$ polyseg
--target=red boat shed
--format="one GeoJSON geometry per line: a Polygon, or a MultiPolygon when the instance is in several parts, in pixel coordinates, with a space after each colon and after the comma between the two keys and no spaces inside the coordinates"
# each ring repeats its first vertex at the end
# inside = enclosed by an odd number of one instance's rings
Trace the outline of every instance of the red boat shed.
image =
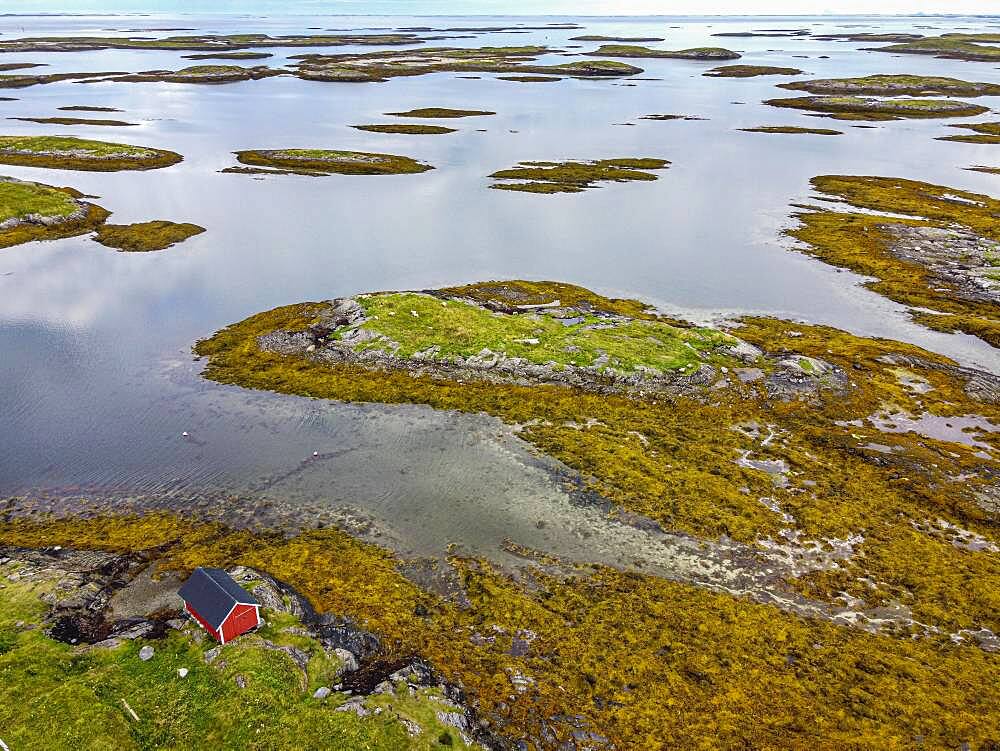
{"type": "Polygon", "coordinates": [[[260,603],[234,580],[223,569],[198,567],[180,589],[178,593],[184,601],[186,611],[221,644],[225,644],[260,624],[260,603]]]}

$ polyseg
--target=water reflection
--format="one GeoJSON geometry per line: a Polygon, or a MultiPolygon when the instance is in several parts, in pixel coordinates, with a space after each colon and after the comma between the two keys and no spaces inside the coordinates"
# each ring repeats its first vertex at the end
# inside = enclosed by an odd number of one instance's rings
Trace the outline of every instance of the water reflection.
{"type": "MultiPolygon", "coordinates": [[[[778,79],[710,79],[700,76],[707,64],[642,60],[647,72],[633,87],[610,81],[571,81],[538,86],[441,74],[362,85],[310,83],[288,77],[223,86],[162,84],[60,83],[20,90],[4,107],[6,116],[49,116],[70,103],[119,107],[136,128],[58,128],[54,131],[160,146],[184,153],[181,165],[149,173],[80,173],[9,167],[2,172],[94,193],[119,223],[160,218],[202,224],[208,231],[167,252],[142,255],[118,254],[83,237],[0,250],[0,495],[82,486],[123,490],[226,488],[358,506],[372,512],[417,550],[471,537],[488,549],[513,529],[531,529],[511,511],[519,498],[563,504],[566,495],[515,440],[489,421],[422,410],[328,404],[225,388],[202,382],[189,353],[193,341],[251,313],[285,303],[379,289],[430,287],[482,279],[521,277],[571,281],[609,294],[640,296],[669,309],[703,317],[744,312],[776,314],[917,343],[969,363],[1000,371],[995,351],[968,337],[934,333],[913,325],[900,307],[856,286],[859,280],[796,253],[779,232],[790,225],[788,204],[808,199],[808,178],[824,173],[877,174],[921,179],[996,194],[996,177],[962,170],[968,165],[996,163],[987,147],[935,142],[945,127],[936,121],[887,123],[834,138],[767,136],[734,130],[762,124],[816,125],[814,117],[762,106],[778,79]],[[487,190],[486,174],[527,159],[596,158],[658,155],[674,162],[656,183],[622,184],[569,196],[537,196],[487,190]],[[220,174],[238,148],[346,147],[411,155],[438,167],[422,175],[379,177],[252,177],[220,174]],[[363,133],[347,125],[388,120],[381,114],[422,105],[494,110],[498,116],[458,122],[459,133],[429,137],[363,133]],[[329,445],[350,451],[277,485],[268,482],[329,445]],[[707,121],[655,122],[636,119],[646,113],[693,114],[707,121]],[[179,441],[187,430],[201,443],[179,441]]],[[[750,22],[639,20],[587,20],[587,33],[667,36],[664,48],[723,42],[746,52],[743,62],[794,65],[818,76],[910,72],[1000,81],[993,66],[858,52],[853,44],[794,39],[711,39],[712,30],[749,28],[750,22]]],[[[11,55],[12,60],[47,62],[53,70],[135,70],[184,67],[179,53],[113,51],[11,55]]],[[[305,26],[345,26],[345,19],[187,18],[142,20],[152,26],[197,26],[206,31],[300,33],[305,26]]],[[[89,33],[140,26],[134,18],[31,19],[31,34],[89,33]]],[[[579,30],[485,35],[448,45],[564,43],[579,30]]],[[[423,25],[419,18],[351,20],[357,26],[423,25]]],[[[51,127],[8,121],[5,133],[52,133],[51,127]]],[[[4,37],[19,35],[26,18],[0,20],[4,37]]],[[[919,21],[882,19],[878,25],[906,31],[919,21]]],[[[278,50],[268,64],[278,65],[302,50],[278,50]]],[[[482,20],[447,19],[443,25],[482,25],[482,20]]],[[[837,27],[835,18],[808,23],[837,27]]]]}

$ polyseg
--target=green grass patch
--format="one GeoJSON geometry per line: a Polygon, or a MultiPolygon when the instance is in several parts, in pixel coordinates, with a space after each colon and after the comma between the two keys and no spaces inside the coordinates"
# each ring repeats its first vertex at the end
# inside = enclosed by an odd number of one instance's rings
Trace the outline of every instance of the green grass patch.
{"type": "MultiPolygon", "coordinates": [[[[29,581],[5,582],[0,594],[0,735],[10,748],[81,749],[181,749],[185,748],[258,749],[288,748],[292,738],[296,749],[330,749],[392,751],[402,748],[424,750],[439,748],[442,734],[448,732],[434,714],[442,705],[436,690],[421,690],[414,696],[405,696],[392,712],[393,697],[378,697],[369,704],[384,711],[361,718],[354,713],[333,711],[346,698],[334,693],[325,702],[311,698],[316,687],[334,682],[339,664],[312,637],[284,631],[300,625],[292,615],[267,612],[268,625],[257,634],[246,635],[224,647],[211,665],[202,656],[214,641],[196,642],[194,625],[154,642],[132,641],[114,649],[75,647],[52,640],[43,631],[45,607],[39,598],[52,584],[35,576],[29,581]],[[263,637],[279,645],[293,645],[310,655],[307,677],[285,653],[264,647],[263,637]],[[418,721],[423,731],[415,737],[409,736],[399,716],[418,721]],[[144,663],[137,653],[146,642],[155,647],[154,657],[144,663]],[[178,668],[188,668],[187,676],[180,678],[178,668]]],[[[453,748],[466,749],[457,733],[451,740],[453,748]]]]}
{"type": "Polygon", "coordinates": [[[0,180],[0,223],[11,219],[20,220],[31,215],[62,218],[68,217],[80,209],[80,204],[66,191],[33,182],[9,180],[0,180]]]}
{"type": "Polygon", "coordinates": [[[538,364],[554,363],[558,365],[593,366],[603,356],[607,363],[602,369],[632,372],[639,368],[653,368],[663,371],[688,369],[707,359],[714,349],[736,341],[715,329],[678,327],[661,322],[629,320],[614,321],[590,315],[572,324],[541,311],[499,315],[478,305],[416,293],[388,293],[357,298],[369,317],[364,327],[383,336],[388,341],[376,339],[357,345],[358,350],[385,349],[391,341],[392,350],[398,357],[409,358],[432,347],[439,348],[433,359],[448,360],[455,356],[470,357],[485,349],[538,364]]]}

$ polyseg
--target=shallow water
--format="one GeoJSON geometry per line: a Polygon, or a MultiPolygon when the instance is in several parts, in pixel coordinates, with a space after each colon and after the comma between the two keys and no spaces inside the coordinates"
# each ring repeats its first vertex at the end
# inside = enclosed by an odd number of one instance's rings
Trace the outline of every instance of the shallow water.
{"type": "MultiPolygon", "coordinates": [[[[786,78],[713,79],[700,76],[712,63],[639,59],[643,80],[531,84],[439,74],[368,84],[313,83],[287,77],[220,86],[143,83],[61,83],[0,92],[20,100],[0,103],[5,117],[52,116],[64,105],[115,106],[125,112],[102,115],[140,123],[132,128],[57,127],[7,121],[3,133],[64,133],[168,148],[184,154],[185,162],[162,171],[107,174],[6,167],[3,174],[73,187],[97,196],[117,224],[158,218],[199,223],[209,231],[165,252],[142,255],[116,253],[83,237],[0,250],[0,496],[40,493],[198,493],[209,489],[353,506],[377,519],[407,552],[434,553],[453,541],[472,551],[496,555],[502,538],[587,557],[570,533],[538,533],[537,521],[548,518],[565,531],[592,522],[524,445],[491,420],[424,409],[345,405],[243,391],[202,381],[189,350],[194,341],[252,313],[293,302],[382,289],[425,288],[492,278],[555,279],[577,283],[607,294],[636,296],[697,318],[750,312],[800,319],[919,344],[969,364],[1000,372],[996,351],[970,337],[933,333],[911,323],[902,308],[857,286],[860,280],[794,252],[780,230],[791,225],[789,203],[809,200],[809,178],[828,173],[898,175],[1000,196],[1000,177],[962,170],[975,164],[1000,165],[997,147],[933,141],[949,121],[901,121],[864,129],[761,105],[786,78]],[[575,195],[540,196],[488,190],[487,174],[523,160],[655,155],[674,162],[656,183],[620,184],[575,195]],[[391,152],[426,160],[438,169],[420,175],[319,178],[220,174],[235,150],[273,147],[328,147],[391,152]],[[393,121],[380,114],[423,105],[495,110],[498,116],[448,122],[460,132],[443,136],[365,134],[347,125],[393,121]],[[822,137],[741,133],[735,128],[779,124],[836,127],[846,135],[822,137]],[[654,112],[698,115],[707,121],[644,122],[636,117],[654,112]],[[334,458],[303,465],[314,450],[334,458]]],[[[663,49],[716,44],[745,52],[740,63],[794,66],[821,77],[878,73],[927,73],[1000,83],[996,65],[858,51],[859,44],[797,38],[712,38],[712,31],[802,27],[833,31],[909,30],[930,23],[942,32],[975,24],[967,19],[584,19],[584,29],[484,34],[439,43],[458,46],[561,44],[579,34],[667,36],[663,49]]],[[[107,34],[106,30],[184,26],[207,32],[309,33],[307,27],[336,28],[537,24],[538,19],[184,17],[0,17],[2,36],[107,34]]],[[[4,55],[2,62],[48,62],[33,72],[174,69],[194,64],[175,52],[105,52],[4,55]]],[[[277,49],[263,64],[278,66],[302,49],[277,49]]],[[[975,100],[996,108],[998,97],[975,100]]]]}

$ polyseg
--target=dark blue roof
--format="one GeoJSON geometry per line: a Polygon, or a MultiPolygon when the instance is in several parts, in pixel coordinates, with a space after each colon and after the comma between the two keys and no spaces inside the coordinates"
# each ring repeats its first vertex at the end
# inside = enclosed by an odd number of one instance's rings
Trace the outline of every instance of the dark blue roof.
{"type": "Polygon", "coordinates": [[[258,601],[235,581],[223,569],[198,567],[179,590],[180,597],[192,607],[213,628],[218,629],[236,604],[259,605],[258,601]]]}

